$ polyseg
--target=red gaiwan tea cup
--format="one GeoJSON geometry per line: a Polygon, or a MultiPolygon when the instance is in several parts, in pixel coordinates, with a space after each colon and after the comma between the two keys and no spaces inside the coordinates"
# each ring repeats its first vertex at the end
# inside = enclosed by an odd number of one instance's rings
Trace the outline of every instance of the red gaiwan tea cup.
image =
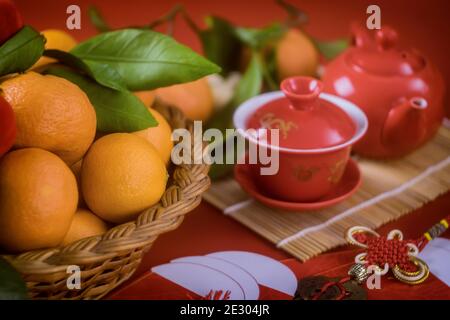
{"type": "Polygon", "coordinates": [[[346,100],[330,94],[322,93],[323,85],[319,80],[307,77],[293,77],[284,80],[281,84],[281,91],[272,92],[259,95],[243,103],[236,111],[234,115],[234,124],[238,131],[249,143],[249,151],[264,149],[272,157],[278,157],[278,171],[273,174],[262,174],[261,168],[268,168],[258,160],[251,164],[252,174],[257,183],[264,192],[278,199],[293,202],[312,202],[318,200],[329,192],[339,183],[348,162],[352,145],[364,135],[368,126],[368,121],[364,113],[354,104],[346,100]],[[258,138],[258,129],[266,129],[267,140],[258,138]],[[278,142],[271,138],[272,130],[277,130],[278,136],[278,142]]]}

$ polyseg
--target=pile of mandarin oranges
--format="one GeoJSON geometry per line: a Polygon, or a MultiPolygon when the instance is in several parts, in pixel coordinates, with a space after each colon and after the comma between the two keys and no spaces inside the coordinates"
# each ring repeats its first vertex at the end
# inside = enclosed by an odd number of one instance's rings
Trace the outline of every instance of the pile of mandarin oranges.
{"type": "MultiPolygon", "coordinates": [[[[133,220],[144,210],[157,203],[165,191],[173,143],[171,137],[172,129],[162,115],[152,108],[155,97],[168,104],[178,107],[192,120],[207,120],[213,112],[212,92],[205,78],[189,83],[135,93],[149,109],[158,125],[138,132],[105,134],[97,131],[96,113],[87,96],[78,86],[64,79],[51,75],[40,75],[35,70],[54,61],[44,56],[27,72],[6,77],[0,81],[0,102],[7,102],[12,108],[16,125],[16,136],[11,149],[0,158],[0,231],[0,249],[13,253],[67,245],[83,238],[101,235],[114,225],[133,220]]],[[[46,48],[69,51],[78,43],[63,30],[45,30],[46,48]]]]}

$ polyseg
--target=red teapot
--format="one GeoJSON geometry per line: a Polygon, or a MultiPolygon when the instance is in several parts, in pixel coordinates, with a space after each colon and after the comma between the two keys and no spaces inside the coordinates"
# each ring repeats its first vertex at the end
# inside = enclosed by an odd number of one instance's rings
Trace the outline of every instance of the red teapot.
{"type": "Polygon", "coordinates": [[[399,157],[414,150],[433,137],[441,124],[445,113],[444,108],[444,101],[445,85],[441,75],[432,63],[415,50],[400,50],[397,46],[398,35],[396,31],[389,27],[384,27],[378,30],[372,31],[359,26],[353,26],[353,45],[333,61],[326,67],[323,79],[325,92],[340,96],[358,105],[366,114],[369,120],[368,132],[354,147],[355,151],[364,156],[379,158],[399,157]]]}

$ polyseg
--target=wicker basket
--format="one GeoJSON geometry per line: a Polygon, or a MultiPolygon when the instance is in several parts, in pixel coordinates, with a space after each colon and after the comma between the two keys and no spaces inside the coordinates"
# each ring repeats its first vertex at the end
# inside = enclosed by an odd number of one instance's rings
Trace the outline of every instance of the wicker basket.
{"type": "MultiPolygon", "coordinates": [[[[64,247],[59,247],[45,250],[28,252],[18,255],[8,255],[4,256],[22,275],[27,284],[30,297],[34,299],[99,299],[130,277],[139,265],[143,255],[151,246],[160,234],[176,229],[182,222],[185,215],[200,204],[202,193],[208,189],[210,182],[208,175],[209,166],[203,164],[173,166],[170,170],[171,176],[166,190],[159,203],[141,213],[135,221],[115,226],[102,236],[86,238],[64,247]],[[70,265],[80,266],[81,272],[81,290],[67,289],[68,269],[70,265]]],[[[181,112],[175,108],[156,103],[155,107],[168,121],[172,128],[186,128],[192,132],[193,128],[191,121],[187,120],[181,112]]]]}

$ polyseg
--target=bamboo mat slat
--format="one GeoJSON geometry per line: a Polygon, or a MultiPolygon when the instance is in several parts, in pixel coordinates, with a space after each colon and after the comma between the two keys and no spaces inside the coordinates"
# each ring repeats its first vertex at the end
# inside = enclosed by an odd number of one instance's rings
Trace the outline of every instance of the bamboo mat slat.
{"type": "Polygon", "coordinates": [[[360,189],[349,199],[333,207],[317,211],[297,213],[269,208],[248,196],[232,178],[214,183],[210,189],[204,196],[205,200],[254,231],[266,238],[277,246],[303,261],[345,243],[344,232],[353,225],[362,225],[372,228],[377,228],[414,210],[444,193],[450,189],[450,128],[443,126],[433,140],[418,150],[402,159],[387,161],[378,161],[361,158],[357,158],[362,174],[363,182],[360,189]]]}

